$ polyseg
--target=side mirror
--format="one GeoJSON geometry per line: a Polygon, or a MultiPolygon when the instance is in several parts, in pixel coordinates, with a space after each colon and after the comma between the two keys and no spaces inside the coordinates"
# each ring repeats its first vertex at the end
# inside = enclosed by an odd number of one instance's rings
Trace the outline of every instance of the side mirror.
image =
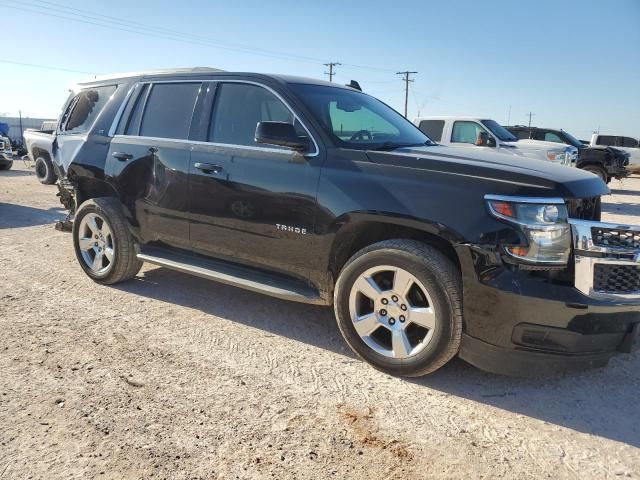
{"type": "Polygon", "coordinates": [[[289,148],[296,151],[302,152],[309,149],[309,139],[298,136],[292,123],[269,121],[264,121],[257,124],[255,135],[255,140],[257,143],[281,146],[289,148]]]}
{"type": "Polygon", "coordinates": [[[480,132],[478,135],[476,142],[476,145],[479,146],[496,147],[496,142],[494,138],[489,134],[486,132],[480,132]]]}

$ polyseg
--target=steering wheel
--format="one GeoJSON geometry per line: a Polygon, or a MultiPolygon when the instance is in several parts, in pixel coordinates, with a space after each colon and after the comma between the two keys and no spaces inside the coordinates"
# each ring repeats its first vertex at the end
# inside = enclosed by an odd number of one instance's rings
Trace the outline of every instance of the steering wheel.
{"type": "Polygon", "coordinates": [[[367,140],[373,140],[373,137],[371,132],[367,130],[359,130],[351,136],[350,141],[364,141],[367,136],[367,140]]]}

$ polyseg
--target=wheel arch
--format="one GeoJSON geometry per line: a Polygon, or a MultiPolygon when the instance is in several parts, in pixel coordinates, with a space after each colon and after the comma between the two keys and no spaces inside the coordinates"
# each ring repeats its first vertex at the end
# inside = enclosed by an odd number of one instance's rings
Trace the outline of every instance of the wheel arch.
{"type": "Polygon", "coordinates": [[[459,269],[461,265],[453,245],[463,241],[462,236],[443,224],[410,217],[405,217],[377,212],[359,212],[347,214],[335,220],[333,231],[334,235],[329,258],[329,270],[335,280],[345,263],[358,251],[372,244],[391,239],[406,239],[417,240],[433,246],[447,256],[459,269]]]}

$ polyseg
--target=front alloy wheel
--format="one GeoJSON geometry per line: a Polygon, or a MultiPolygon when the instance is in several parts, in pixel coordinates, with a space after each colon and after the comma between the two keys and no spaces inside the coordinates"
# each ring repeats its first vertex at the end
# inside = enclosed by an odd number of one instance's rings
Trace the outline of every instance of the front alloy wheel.
{"type": "Polygon", "coordinates": [[[412,274],[401,268],[383,265],[366,270],[354,283],[350,293],[349,304],[350,316],[356,331],[362,340],[373,350],[383,356],[396,359],[405,359],[417,354],[427,346],[432,338],[436,323],[436,316],[433,303],[425,286],[412,274]]]}

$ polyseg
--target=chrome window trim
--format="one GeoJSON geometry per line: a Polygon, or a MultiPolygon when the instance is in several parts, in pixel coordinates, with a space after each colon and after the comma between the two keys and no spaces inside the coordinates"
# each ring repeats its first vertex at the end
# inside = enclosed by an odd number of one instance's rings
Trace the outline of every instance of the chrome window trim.
{"type": "Polygon", "coordinates": [[[174,83],[240,83],[258,86],[265,89],[271,93],[283,103],[294,117],[294,121],[297,120],[307,133],[313,144],[315,151],[308,153],[302,153],[287,149],[282,150],[269,147],[252,146],[204,141],[189,141],[194,144],[245,149],[259,151],[285,153],[289,152],[293,155],[297,153],[305,157],[310,158],[318,156],[320,152],[318,144],[316,140],[307,126],[283,97],[271,87],[255,81],[231,79],[199,79],[197,80],[178,80],[138,81],[130,90],[120,106],[109,131],[109,136],[114,137],[130,137],[145,138],[155,140],[182,141],[186,140],[151,137],[143,137],[123,134],[115,135],[115,132],[129,100],[134,90],[145,84],[174,83]]]}
{"type": "Polygon", "coordinates": [[[548,205],[565,205],[565,200],[561,198],[557,197],[534,197],[514,196],[500,195],[486,194],[484,197],[485,200],[490,201],[501,201],[519,203],[537,204],[548,205]]]}

